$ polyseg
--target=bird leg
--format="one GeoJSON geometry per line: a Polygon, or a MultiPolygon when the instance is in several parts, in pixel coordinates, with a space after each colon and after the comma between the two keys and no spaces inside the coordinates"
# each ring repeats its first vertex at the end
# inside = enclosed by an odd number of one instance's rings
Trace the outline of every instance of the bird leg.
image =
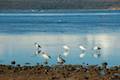
{"type": "Polygon", "coordinates": [[[48,60],[46,59],[44,63],[46,66],[48,64],[48,60]]]}

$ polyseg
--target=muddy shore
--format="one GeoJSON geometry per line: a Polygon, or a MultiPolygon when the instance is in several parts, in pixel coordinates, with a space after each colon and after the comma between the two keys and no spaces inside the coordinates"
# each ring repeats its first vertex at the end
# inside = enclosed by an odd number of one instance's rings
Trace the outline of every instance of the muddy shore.
{"type": "Polygon", "coordinates": [[[0,68],[0,80],[120,80],[120,66],[108,67],[106,66],[108,65],[103,64],[102,66],[94,65],[83,65],[85,66],[81,65],[62,65],[46,66],[41,65],[31,66],[25,66],[15,65],[17,66],[9,65],[2,65],[1,63],[0,68]]]}

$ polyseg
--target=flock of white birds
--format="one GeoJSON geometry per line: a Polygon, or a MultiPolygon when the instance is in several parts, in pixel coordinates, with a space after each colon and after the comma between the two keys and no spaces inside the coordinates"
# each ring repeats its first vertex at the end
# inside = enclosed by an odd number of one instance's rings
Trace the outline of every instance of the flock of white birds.
{"type": "MultiPolygon", "coordinates": [[[[39,55],[43,57],[45,60],[45,64],[48,64],[48,60],[52,58],[51,57],[47,51],[42,51],[41,48],[42,48],[40,44],[37,42],[35,42],[35,46],[37,50],[36,49],[35,55],[39,55]]],[[[66,62],[64,58],[62,57],[67,57],[69,55],[70,51],[70,47],[67,45],[63,45],[63,47],[62,47],[64,50],[63,56],[60,54],[58,54],[57,61],[58,64],[64,64],[66,62]]],[[[92,54],[94,58],[99,58],[101,55],[101,47],[99,46],[95,46],[91,49],[95,52],[92,54]]],[[[87,48],[83,47],[85,46],[80,45],[79,48],[81,51],[79,56],[81,57],[79,58],[83,58],[86,54],[87,48]]]]}

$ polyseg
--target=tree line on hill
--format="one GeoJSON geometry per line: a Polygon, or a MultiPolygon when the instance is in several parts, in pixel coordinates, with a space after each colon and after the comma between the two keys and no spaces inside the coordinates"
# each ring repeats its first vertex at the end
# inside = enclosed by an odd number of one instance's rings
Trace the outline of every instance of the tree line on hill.
{"type": "Polygon", "coordinates": [[[0,0],[0,7],[1,11],[3,9],[41,9],[39,10],[44,9],[107,9],[111,7],[120,7],[120,1],[110,2],[98,1],[100,2],[93,0],[95,1],[87,0],[0,0]]]}

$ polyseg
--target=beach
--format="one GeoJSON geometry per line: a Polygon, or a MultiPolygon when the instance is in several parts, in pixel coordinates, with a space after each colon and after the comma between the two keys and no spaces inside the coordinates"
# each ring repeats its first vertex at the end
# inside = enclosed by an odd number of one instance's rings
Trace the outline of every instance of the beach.
{"type": "Polygon", "coordinates": [[[29,66],[25,66],[15,65],[17,66],[9,65],[0,65],[0,80],[120,80],[120,66],[109,67],[109,69],[103,62],[103,65],[102,66],[94,65],[89,65],[87,64],[83,66],[84,65],[57,65],[51,66],[43,65],[29,66]]]}

